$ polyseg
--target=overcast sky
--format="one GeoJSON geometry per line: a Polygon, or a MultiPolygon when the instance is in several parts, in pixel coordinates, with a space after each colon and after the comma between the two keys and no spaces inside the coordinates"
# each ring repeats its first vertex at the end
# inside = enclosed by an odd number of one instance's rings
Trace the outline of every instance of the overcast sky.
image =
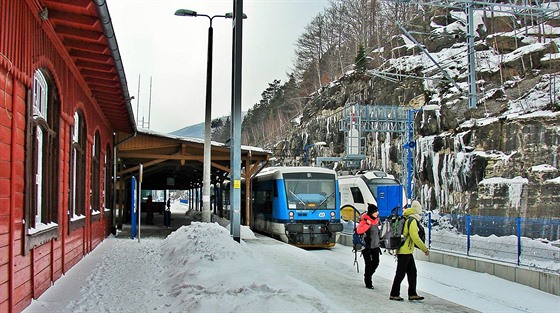
{"type": "MultiPolygon", "coordinates": [[[[233,12],[233,0],[107,0],[109,10],[126,74],[130,94],[136,98],[131,103],[137,118],[144,119],[146,128],[150,114],[150,129],[165,133],[174,131],[187,126],[204,122],[208,36],[209,19],[205,17],[178,17],[173,14],[178,9],[188,9],[212,16],[233,12]],[[150,76],[152,83],[150,98],[150,76]]],[[[242,110],[247,110],[260,100],[262,93],[275,78],[284,82],[293,67],[295,43],[307,24],[328,5],[329,0],[244,0],[244,13],[248,16],[243,25],[243,47],[242,110]]],[[[229,115],[231,111],[231,64],[232,20],[214,17],[212,25],[214,30],[212,118],[229,115]]],[[[142,127],[142,121],[137,126],[142,127]]]]}

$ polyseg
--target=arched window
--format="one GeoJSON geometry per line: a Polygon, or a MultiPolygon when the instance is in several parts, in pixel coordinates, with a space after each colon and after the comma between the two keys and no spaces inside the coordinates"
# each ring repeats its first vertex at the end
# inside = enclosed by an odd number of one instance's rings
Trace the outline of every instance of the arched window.
{"type": "Polygon", "coordinates": [[[29,249],[36,245],[57,235],[58,217],[58,178],[59,172],[58,167],[59,139],[58,133],[59,110],[60,104],[56,88],[50,74],[46,71],[40,69],[35,72],[33,79],[33,85],[30,91],[27,109],[27,114],[25,168],[26,173],[25,180],[25,204],[26,248],[29,249]]]}
{"type": "MultiPolygon", "coordinates": [[[[76,221],[85,218],[85,201],[86,191],[85,187],[86,179],[85,175],[86,163],[86,127],[84,118],[81,111],[77,110],[74,115],[74,124],[72,130],[72,142],[70,162],[71,185],[70,200],[70,221],[76,221]]],[[[71,227],[72,229],[76,227],[71,227]]]]}
{"type": "Polygon", "coordinates": [[[101,186],[100,179],[100,153],[101,155],[100,146],[100,136],[98,131],[96,131],[94,136],[94,140],[92,148],[91,168],[91,172],[90,193],[90,201],[91,211],[92,215],[96,215],[100,213],[100,191],[101,186]]]}
{"type": "Polygon", "coordinates": [[[104,160],[104,189],[103,187],[104,192],[103,196],[104,202],[104,209],[109,210],[114,205],[112,204],[113,198],[113,167],[112,163],[113,163],[111,156],[111,148],[108,144],[106,147],[106,152],[104,160]]]}

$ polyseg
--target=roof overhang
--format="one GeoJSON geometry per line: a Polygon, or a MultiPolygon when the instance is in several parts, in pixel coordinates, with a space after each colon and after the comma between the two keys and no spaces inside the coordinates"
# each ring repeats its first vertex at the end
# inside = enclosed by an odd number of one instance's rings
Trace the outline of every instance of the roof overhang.
{"type": "Polygon", "coordinates": [[[64,48],[72,63],[80,74],[86,88],[115,131],[119,132],[132,133],[136,131],[136,126],[132,109],[124,70],[107,5],[105,0],[43,0],[41,10],[38,14],[44,22],[50,25],[55,37],[64,48]]]}

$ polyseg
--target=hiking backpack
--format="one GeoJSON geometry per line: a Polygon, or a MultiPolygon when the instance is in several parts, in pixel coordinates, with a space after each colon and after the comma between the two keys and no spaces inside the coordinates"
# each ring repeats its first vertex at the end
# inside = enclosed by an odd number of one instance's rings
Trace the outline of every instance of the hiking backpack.
{"type": "MultiPolygon", "coordinates": [[[[419,221],[417,221],[418,233],[421,240],[421,241],[425,243],[425,232],[424,228],[419,221]]],[[[410,221],[408,227],[410,227],[410,221]]],[[[417,245],[416,247],[418,247],[417,245]]]]}
{"type": "Polygon", "coordinates": [[[356,265],[357,272],[359,273],[359,267],[357,254],[362,251],[366,244],[365,241],[365,237],[364,239],[365,234],[358,234],[357,229],[358,221],[362,218],[359,218],[357,214],[357,210],[354,209],[353,231],[353,235],[352,240],[353,247],[352,251],[354,254],[354,265],[356,265]]]}
{"type": "MultiPolygon", "coordinates": [[[[406,240],[403,234],[404,229],[405,225],[410,229],[410,224],[414,218],[412,217],[404,218],[406,217],[393,214],[385,220],[382,224],[381,236],[380,247],[390,250],[395,250],[399,248],[403,245],[406,240]]],[[[425,242],[425,233],[424,229],[421,224],[417,222],[419,238],[423,241],[421,242],[425,242]]]]}
{"type": "Polygon", "coordinates": [[[364,234],[358,234],[357,232],[357,228],[355,220],[354,223],[354,227],[353,236],[352,238],[353,248],[352,252],[354,253],[354,265],[356,265],[357,272],[359,273],[359,266],[357,256],[358,251],[360,251],[364,248],[366,243],[365,244],[364,234]]]}
{"type": "Polygon", "coordinates": [[[383,221],[381,228],[381,234],[380,247],[390,250],[395,250],[401,247],[404,243],[406,238],[404,238],[403,234],[403,230],[406,219],[404,216],[400,216],[396,214],[393,214],[383,221]]]}
{"type": "Polygon", "coordinates": [[[358,234],[355,226],[353,234],[353,252],[361,251],[365,246],[366,244],[364,238],[364,234],[358,234]]]}

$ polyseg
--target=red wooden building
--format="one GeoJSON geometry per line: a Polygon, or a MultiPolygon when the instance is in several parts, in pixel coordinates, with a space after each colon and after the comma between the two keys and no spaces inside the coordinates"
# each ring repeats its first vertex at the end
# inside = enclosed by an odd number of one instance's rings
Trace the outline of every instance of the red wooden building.
{"type": "Polygon", "coordinates": [[[113,163],[116,137],[134,133],[136,129],[123,68],[108,9],[104,0],[0,0],[0,312],[20,312],[93,249],[109,234],[112,223],[113,163]]]}

